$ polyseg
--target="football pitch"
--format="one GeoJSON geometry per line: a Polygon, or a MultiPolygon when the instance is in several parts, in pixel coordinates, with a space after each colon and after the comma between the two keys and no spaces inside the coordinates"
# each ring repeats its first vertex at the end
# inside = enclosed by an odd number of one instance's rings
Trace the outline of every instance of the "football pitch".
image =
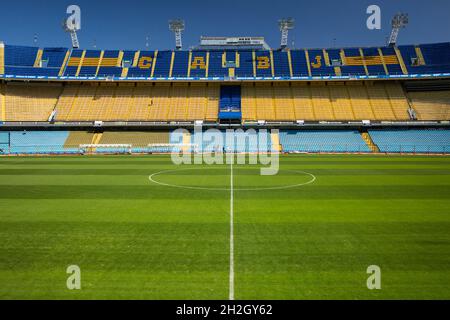
{"type": "Polygon", "coordinates": [[[169,156],[148,156],[28,157],[0,158],[0,299],[229,299],[230,295],[238,299],[450,299],[450,157],[426,156],[292,155],[281,157],[279,175],[261,177],[258,165],[206,165],[174,166],[169,156]],[[81,271],[81,290],[68,290],[66,267],[77,265],[81,271]],[[373,264],[381,269],[381,290],[367,289],[367,268],[373,264]]]}

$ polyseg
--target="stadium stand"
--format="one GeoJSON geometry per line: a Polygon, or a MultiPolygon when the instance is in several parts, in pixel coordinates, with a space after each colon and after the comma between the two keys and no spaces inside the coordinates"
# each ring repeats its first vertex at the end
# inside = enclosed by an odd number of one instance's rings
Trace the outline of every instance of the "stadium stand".
{"type": "MultiPolygon", "coordinates": [[[[170,144],[170,135],[169,131],[163,132],[112,132],[108,131],[103,133],[97,144],[132,144],[132,152],[146,152],[149,144],[170,144]]],[[[111,150],[108,151],[111,152],[111,150]]]]}
{"type": "Polygon", "coordinates": [[[93,138],[94,140],[94,133],[92,132],[80,131],[70,131],[68,136],[65,142],[64,143],[64,150],[66,151],[70,150],[74,151],[78,151],[80,145],[85,144],[89,144],[94,143],[93,138]]]}
{"type": "Polygon", "coordinates": [[[369,133],[373,141],[381,152],[402,153],[450,153],[450,130],[412,130],[414,129],[406,130],[369,130],[369,133]]]}
{"type": "MultiPolygon", "coordinates": [[[[90,50],[6,45],[0,42],[0,133],[0,154],[81,153],[80,145],[132,145],[132,152],[168,152],[170,147],[149,149],[148,144],[171,144],[173,140],[172,128],[185,126],[191,129],[194,121],[202,121],[209,125],[257,125],[260,130],[248,133],[238,132],[222,145],[202,143],[205,151],[258,151],[254,138],[263,135],[265,147],[286,152],[405,152],[450,153],[450,131],[441,129],[401,130],[396,128],[414,123],[427,128],[448,126],[450,114],[450,43],[395,46],[391,47],[271,50],[267,47],[256,49],[252,47],[220,48],[198,48],[187,51],[129,50],[90,50]],[[122,129],[86,128],[104,125],[96,121],[110,122],[108,126],[140,126],[132,131],[118,131],[122,129]],[[279,133],[266,133],[260,126],[287,128],[279,133]],[[22,131],[33,126],[41,128],[55,126],[51,131],[22,131]],[[289,130],[303,125],[315,127],[311,130],[289,130]],[[71,126],[75,131],[56,131],[66,126],[71,126]],[[144,126],[156,131],[138,131],[144,126]],[[380,130],[368,128],[385,128],[386,125],[394,128],[380,130]],[[339,131],[338,126],[347,126],[339,131]]],[[[124,149],[88,147],[87,151],[111,153],[124,151],[124,149]]],[[[183,136],[183,143],[195,142],[197,135],[192,132],[183,136]]],[[[225,131],[219,131],[225,140],[225,131]]]]}
{"type": "Polygon", "coordinates": [[[339,120],[409,120],[407,99],[399,83],[390,83],[386,84],[381,82],[355,83],[333,82],[324,83],[320,82],[314,82],[310,84],[294,83],[290,84],[282,83],[262,83],[254,85],[250,84],[242,85],[242,117],[243,121],[258,120],[288,120],[293,121],[297,120],[316,121],[326,120],[330,121],[339,120]]]}
{"type": "Polygon", "coordinates": [[[66,85],[56,105],[57,121],[174,121],[195,120],[216,121],[218,117],[219,86],[212,84],[207,85],[199,83],[189,85],[185,83],[173,83],[139,84],[125,84],[105,83],[99,84],[93,83],[78,85],[66,85]]]}
{"type": "Polygon", "coordinates": [[[10,137],[9,132],[1,132],[0,130],[0,155],[5,155],[9,153],[9,152],[10,146],[9,148],[10,141],[10,137]]]}
{"type": "Polygon", "coordinates": [[[5,121],[48,121],[49,118],[56,105],[63,86],[57,83],[48,84],[32,83],[9,83],[4,86],[5,101],[4,116],[5,121]]]}
{"type": "MultiPolygon", "coordinates": [[[[5,45],[4,51],[4,70],[0,67],[0,74],[22,77],[38,76],[55,77],[63,75],[70,77],[133,78],[131,79],[166,78],[201,79],[211,77],[228,78],[226,77],[288,79],[292,77],[324,77],[337,76],[342,77],[373,76],[398,76],[424,74],[443,74],[450,72],[450,43],[439,43],[413,46],[330,49],[315,49],[282,51],[262,50],[215,51],[196,50],[190,51],[153,51],[87,50],[59,48],[43,48],[5,45]]],[[[0,48],[0,58],[2,53],[0,48]]]]}
{"type": "Polygon", "coordinates": [[[354,83],[350,83],[347,87],[352,106],[355,119],[368,120],[375,119],[374,111],[370,103],[367,91],[363,82],[354,82],[354,83]]]}
{"type": "MultiPolygon", "coordinates": [[[[149,147],[149,145],[188,143],[198,146],[194,150],[204,152],[257,152],[275,150],[286,152],[292,152],[327,153],[331,152],[342,153],[367,153],[372,152],[395,153],[450,153],[450,130],[440,129],[372,129],[367,132],[359,132],[355,130],[282,130],[278,133],[272,133],[267,130],[237,130],[230,134],[216,129],[215,131],[191,132],[180,140],[170,131],[108,131],[95,133],[86,131],[0,131],[0,154],[71,154],[83,152],[79,145],[120,145],[124,144],[132,146],[131,150],[136,153],[159,152],[169,152],[172,148],[168,146],[161,146],[149,147]],[[216,140],[216,134],[220,135],[220,140],[216,140]]],[[[104,153],[116,153],[125,151],[120,148],[106,148],[98,147],[95,152],[104,153]]]]}
{"type": "Polygon", "coordinates": [[[9,152],[12,154],[49,154],[53,153],[56,154],[65,152],[64,145],[69,135],[69,131],[12,131],[10,134],[10,147],[9,152]]]}
{"type": "Polygon", "coordinates": [[[399,49],[409,74],[427,74],[446,73],[450,72],[450,43],[441,43],[437,44],[412,46],[414,45],[400,46],[399,49]]]}
{"type": "Polygon", "coordinates": [[[412,104],[417,116],[419,120],[450,120],[450,91],[428,91],[426,92],[411,92],[408,94],[411,99],[412,104]]]}
{"type": "Polygon", "coordinates": [[[191,132],[191,144],[198,146],[196,151],[203,152],[224,152],[222,151],[231,152],[262,152],[271,150],[271,136],[268,130],[247,130],[249,131],[237,130],[230,134],[224,131],[214,130],[215,131],[195,132],[191,132]],[[221,137],[217,142],[216,138],[217,134],[221,137]]]}
{"type": "Polygon", "coordinates": [[[400,83],[392,81],[386,82],[346,82],[314,82],[310,83],[294,82],[273,82],[245,83],[236,87],[232,102],[225,103],[219,99],[222,88],[228,87],[212,83],[171,83],[167,82],[155,83],[137,83],[90,82],[79,84],[6,82],[0,86],[0,103],[3,121],[36,121],[47,122],[52,112],[56,111],[56,121],[193,121],[197,120],[218,121],[220,112],[220,119],[241,119],[247,121],[265,120],[270,121],[349,121],[353,120],[396,121],[411,120],[408,111],[412,106],[419,120],[449,120],[450,103],[448,91],[434,91],[408,92],[410,103],[400,83]]]}
{"type": "Polygon", "coordinates": [[[281,147],[283,152],[371,152],[369,146],[367,145],[358,131],[297,131],[290,130],[286,131],[281,131],[279,135],[281,147]]]}

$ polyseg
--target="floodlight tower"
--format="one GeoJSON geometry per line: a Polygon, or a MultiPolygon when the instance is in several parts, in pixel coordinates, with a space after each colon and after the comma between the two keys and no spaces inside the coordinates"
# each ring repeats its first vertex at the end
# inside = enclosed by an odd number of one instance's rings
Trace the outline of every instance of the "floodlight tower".
{"type": "Polygon", "coordinates": [[[178,19],[174,19],[176,20],[169,20],[169,27],[170,31],[174,32],[175,36],[176,46],[176,50],[181,50],[182,48],[182,34],[181,34],[185,29],[185,24],[184,20],[178,19]]]}
{"type": "Polygon", "coordinates": [[[286,48],[288,44],[288,38],[289,30],[295,29],[294,28],[295,24],[295,20],[292,18],[283,18],[278,21],[278,23],[281,33],[281,48],[282,50],[286,48]]]}
{"type": "Polygon", "coordinates": [[[389,36],[388,46],[395,46],[396,44],[400,29],[404,28],[408,25],[409,21],[409,18],[407,13],[398,13],[393,17],[392,22],[392,29],[390,37],[389,36]]]}
{"type": "Polygon", "coordinates": [[[62,26],[65,32],[69,33],[71,38],[72,46],[73,49],[78,49],[80,46],[77,34],[77,30],[79,30],[79,28],[77,26],[76,22],[70,19],[68,19],[63,21],[62,26]]]}

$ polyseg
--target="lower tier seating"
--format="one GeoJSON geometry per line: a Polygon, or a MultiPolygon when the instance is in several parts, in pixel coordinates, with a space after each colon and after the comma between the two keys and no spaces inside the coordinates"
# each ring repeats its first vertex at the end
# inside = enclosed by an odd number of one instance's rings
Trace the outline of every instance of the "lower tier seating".
{"type": "Polygon", "coordinates": [[[279,135],[281,147],[283,152],[371,152],[368,146],[362,138],[360,133],[357,131],[281,131],[279,135]]]}
{"type": "MultiPolygon", "coordinates": [[[[45,154],[80,153],[80,145],[85,144],[131,145],[131,150],[136,153],[149,152],[168,152],[173,149],[167,144],[177,144],[182,143],[187,147],[180,147],[184,150],[195,148],[196,151],[211,152],[253,152],[274,150],[280,150],[284,152],[308,152],[315,153],[320,152],[369,153],[371,149],[358,131],[342,130],[283,130],[278,134],[263,130],[242,130],[229,134],[224,131],[215,130],[206,132],[185,132],[154,131],[150,132],[110,131],[99,133],[80,131],[0,131],[0,154],[45,154]],[[156,146],[148,147],[149,143],[156,146]]],[[[450,130],[440,129],[433,129],[393,130],[368,130],[376,151],[398,153],[402,152],[421,153],[450,153],[450,130]]],[[[107,153],[124,152],[123,148],[97,148],[96,151],[107,153]]]]}
{"type": "Polygon", "coordinates": [[[433,130],[370,130],[369,133],[373,141],[378,147],[381,152],[389,152],[398,153],[402,152],[415,153],[450,153],[450,130],[433,130]]]}
{"type": "Polygon", "coordinates": [[[269,130],[238,130],[231,134],[228,134],[224,131],[213,130],[213,131],[191,133],[191,144],[193,144],[196,151],[203,152],[224,152],[222,151],[231,152],[267,152],[271,150],[271,138],[269,130]]]}
{"type": "Polygon", "coordinates": [[[15,154],[37,154],[60,153],[64,153],[64,145],[69,135],[69,131],[14,131],[10,133],[10,144],[8,149],[8,153],[15,154]]]}

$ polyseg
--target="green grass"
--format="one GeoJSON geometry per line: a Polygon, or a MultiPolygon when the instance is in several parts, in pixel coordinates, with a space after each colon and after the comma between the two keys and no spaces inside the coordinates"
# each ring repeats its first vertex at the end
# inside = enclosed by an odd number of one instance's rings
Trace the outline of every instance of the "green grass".
{"type": "MultiPolygon", "coordinates": [[[[195,190],[162,186],[149,181],[149,175],[164,170],[177,170],[168,156],[108,157],[0,158],[0,299],[227,299],[229,270],[230,192],[225,190],[195,190]],[[66,288],[66,267],[73,264],[81,266],[83,290],[71,291],[66,288]]],[[[282,157],[280,174],[275,177],[261,177],[256,166],[234,166],[235,258],[235,297],[241,299],[450,299],[450,157],[434,157],[298,155],[282,157]],[[367,266],[380,265],[382,273],[382,289],[370,291],[366,288],[367,266]],[[310,177],[289,170],[303,170],[317,177],[315,183],[291,189],[246,191],[241,189],[289,185],[308,181],[310,177]]],[[[181,167],[193,169],[171,172],[155,177],[159,182],[188,186],[228,188],[230,183],[230,166],[181,167]]]]}

